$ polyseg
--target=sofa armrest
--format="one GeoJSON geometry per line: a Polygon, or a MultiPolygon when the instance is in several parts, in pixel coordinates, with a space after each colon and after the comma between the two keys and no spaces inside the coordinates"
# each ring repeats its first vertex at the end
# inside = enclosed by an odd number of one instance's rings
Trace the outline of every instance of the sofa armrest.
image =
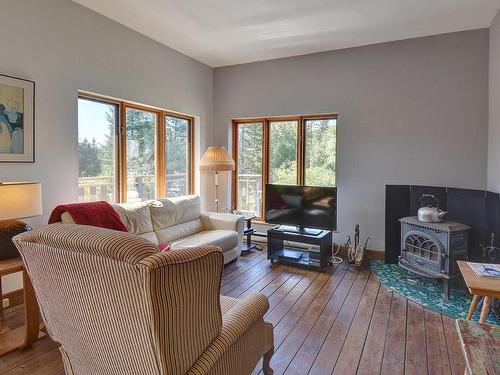
{"type": "Polygon", "coordinates": [[[243,237],[245,221],[243,216],[235,214],[225,213],[206,212],[202,212],[200,217],[202,221],[205,230],[230,230],[234,231],[238,233],[238,245],[240,250],[243,242],[243,237]]]}
{"type": "Polygon", "coordinates": [[[212,342],[205,351],[198,359],[188,373],[190,374],[207,373],[222,355],[246,333],[257,322],[263,322],[263,317],[269,307],[268,299],[263,294],[257,293],[252,293],[237,303],[223,316],[221,332],[212,342]]]}

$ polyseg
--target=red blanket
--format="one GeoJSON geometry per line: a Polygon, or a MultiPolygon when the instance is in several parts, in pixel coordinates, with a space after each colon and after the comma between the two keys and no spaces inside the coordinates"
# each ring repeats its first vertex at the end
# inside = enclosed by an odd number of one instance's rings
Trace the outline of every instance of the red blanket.
{"type": "Polygon", "coordinates": [[[97,202],[66,204],[57,206],[52,212],[49,219],[49,224],[60,222],[62,213],[67,212],[73,219],[76,224],[94,226],[128,232],[128,230],[121,220],[120,217],[110,204],[104,201],[97,201],[97,202]]]}

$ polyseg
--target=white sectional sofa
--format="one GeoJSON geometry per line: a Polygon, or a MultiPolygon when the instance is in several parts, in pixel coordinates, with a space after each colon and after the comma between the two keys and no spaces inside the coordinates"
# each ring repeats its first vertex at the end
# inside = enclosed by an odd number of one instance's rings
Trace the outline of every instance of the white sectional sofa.
{"type": "MultiPolygon", "coordinates": [[[[200,198],[195,195],[182,197],[153,200],[139,203],[117,204],[113,206],[130,232],[146,239],[156,244],[163,243],[170,244],[172,250],[198,247],[206,245],[214,245],[220,247],[224,255],[224,264],[237,258],[240,254],[243,240],[244,220],[242,216],[224,213],[202,212],[200,198]]],[[[61,217],[63,223],[70,223],[74,221],[65,212],[61,217]]]]}

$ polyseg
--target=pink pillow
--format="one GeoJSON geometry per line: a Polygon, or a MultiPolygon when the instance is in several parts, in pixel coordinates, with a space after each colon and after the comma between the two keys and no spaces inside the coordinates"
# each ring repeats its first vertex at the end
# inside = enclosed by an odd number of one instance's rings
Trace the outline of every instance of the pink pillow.
{"type": "Polygon", "coordinates": [[[167,243],[159,243],[158,247],[160,252],[166,252],[170,250],[171,249],[171,245],[167,243]]]}

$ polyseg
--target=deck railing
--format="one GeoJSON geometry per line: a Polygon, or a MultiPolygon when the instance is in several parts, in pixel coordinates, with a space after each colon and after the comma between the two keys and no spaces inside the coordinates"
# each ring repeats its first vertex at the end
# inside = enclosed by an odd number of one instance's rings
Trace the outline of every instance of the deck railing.
{"type": "Polygon", "coordinates": [[[261,216],[262,198],[262,175],[258,174],[238,174],[238,199],[237,206],[239,211],[255,213],[257,216],[261,216]]]}
{"type": "MultiPolygon", "coordinates": [[[[114,176],[99,176],[97,177],[83,177],[78,179],[79,189],[79,202],[102,200],[111,202],[114,201],[114,176]]],[[[156,177],[153,175],[143,175],[139,176],[129,177],[127,183],[127,202],[136,202],[155,198],[155,185],[156,177]]],[[[167,179],[166,188],[168,197],[184,195],[187,191],[187,183],[188,179],[186,174],[168,174],[167,179]]]]}
{"type": "MultiPolygon", "coordinates": [[[[259,217],[261,215],[262,193],[262,176],[258,174],[238,174],[238,209],[241,211],[256,213],[259,217]]],[[[79,201],[83,202],[88,201],[104,200],[110,202],[114,201],[114,176],[99,176],[97,177],[83,177],[78,179],[79,187],[79,201]]],[[[127,202],[137,202],[155,198],[155,175],[143,175],[128,178],[127,191],[127,202]]],[[[187,183],[188,179],[186,174],[171,174],[167,176],[167,197],[178,196],[186,194],[187,190],[187,183]]]]}

